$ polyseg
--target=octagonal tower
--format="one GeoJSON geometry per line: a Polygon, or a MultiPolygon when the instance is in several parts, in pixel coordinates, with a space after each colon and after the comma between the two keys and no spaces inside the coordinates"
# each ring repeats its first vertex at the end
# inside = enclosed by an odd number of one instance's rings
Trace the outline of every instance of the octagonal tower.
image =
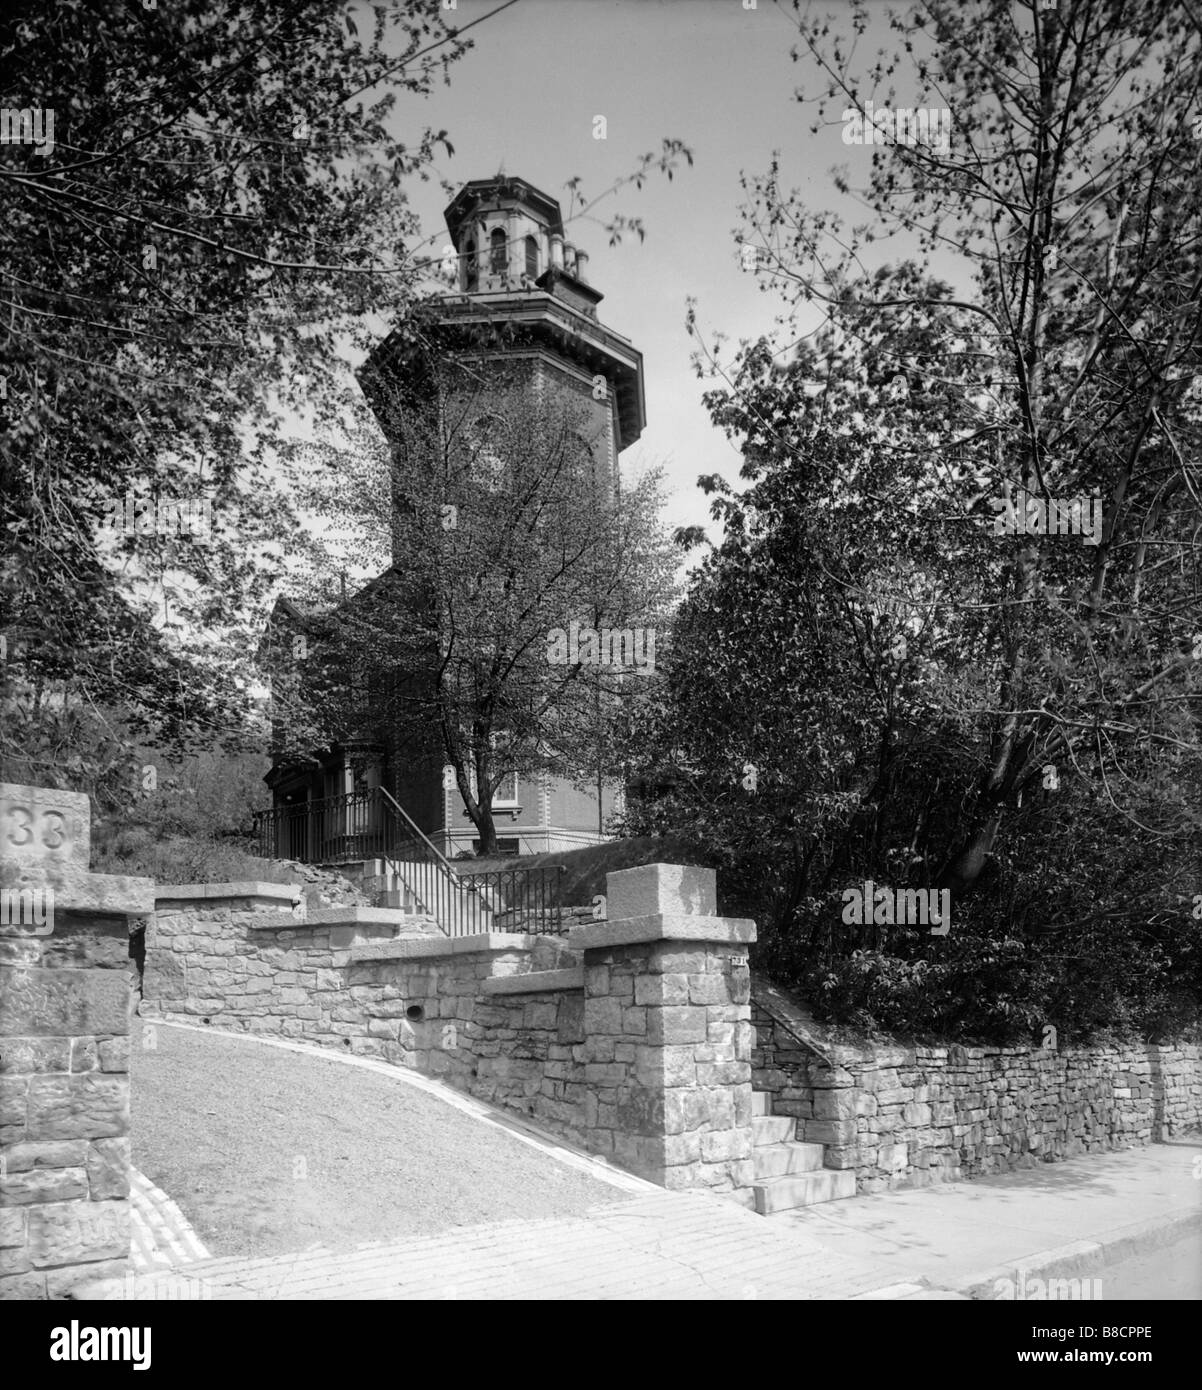
{"type": "MultiPolygon", "coordinates": [[[[561,391],[583,409],[589,422],[587,442],[601,473],[618,487],[618,455],[641,435],[645,420],[642,354],[625,338],[600,324],[596,307],[604,296],[587,281],[587,253],[566,242],[559,202],[519,178],[499,175],[465,184],[444,212],[451,241],[443,260],[456,279],[456,291],[442,297],[435,318],[453,355],[460,350],[477,364],[493,362],[512,382],[514,368],[524,367],[527,389],[561,391]]],[[[380,379],[406,374],[412,361],[408,337],[398,329],[379,345],[360,373],[360,383],[387,434],[386,414],[379,406],[380,379]]]]}

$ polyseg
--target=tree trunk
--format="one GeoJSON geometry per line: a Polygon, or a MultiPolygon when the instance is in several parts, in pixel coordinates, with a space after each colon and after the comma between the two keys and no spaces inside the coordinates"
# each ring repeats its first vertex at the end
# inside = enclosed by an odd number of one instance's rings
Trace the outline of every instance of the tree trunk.
{"type": "Polygon", "coordinates": [[[976,882],[992,850],[1002,818],[1002,809],[995,809],[983,822],[979,822],[970,833],[967,841],[960,850],[945,866],[938,877],[936,886],[941,889],[948,888],[954,893],[970,887],[976,882]]]}
{"type": "Polygon", "coordinates": [[[476,811],[472,818],[480,837],[480,857],[497,855],[498,851],[496,832],[491,806],[491,797],[481,797],[476,804],[476,811]]]}

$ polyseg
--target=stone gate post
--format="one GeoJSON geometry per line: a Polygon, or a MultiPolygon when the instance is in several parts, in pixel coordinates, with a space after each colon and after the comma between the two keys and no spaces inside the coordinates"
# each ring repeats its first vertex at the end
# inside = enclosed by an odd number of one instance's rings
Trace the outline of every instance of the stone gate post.
{"type": "Polygon", "coordinates": [[[752,1160],[750,984],[746,952],[756,933],[753,921],[716,916],[716,880],[713,870],[656,863],[607,875],[607,920],[573,929],[568,941],[584,951],[585,1126],[589,1144],[639,1174],[672,1190],[703,1186],[733,1194],[751,1205],[752,1160]]]}
{"type": "Polygon", "coordinates": [[[130,1246],[129,1183],[129,1039],[132,996],[129,953],[130,918],[154,911],[153,880],[89,873],[90,809],[86,795],[0,783],[0,1299],[56,1298],[93,1279],[125,1276],[130,1246]]]}

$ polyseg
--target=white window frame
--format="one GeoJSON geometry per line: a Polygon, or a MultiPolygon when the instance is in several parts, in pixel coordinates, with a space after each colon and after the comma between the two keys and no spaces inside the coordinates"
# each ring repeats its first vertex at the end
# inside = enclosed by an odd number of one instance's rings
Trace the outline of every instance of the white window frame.
{"type": "MultiPolygon", "coordinates": [[[[494,796],[491,806],[495,809],[519,809],[521,805],[520,796],[520,779],[516,770],[506,775],[512,779],[511,787],[512,796],[508,797],[503,794],[507,789],[503,780],[494,796]]],[[[469,783],[473,797],[478,799],[478,790],[474,762],[470,762],[468,766],[469,783]]],[[[492,742],[494,748],[505,739],[506,735],[493,733],[492,742]]]]}

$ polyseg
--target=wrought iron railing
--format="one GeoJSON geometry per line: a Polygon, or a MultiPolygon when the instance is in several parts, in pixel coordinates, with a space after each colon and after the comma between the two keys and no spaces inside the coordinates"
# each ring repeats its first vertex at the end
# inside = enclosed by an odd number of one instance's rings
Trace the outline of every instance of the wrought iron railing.
{"type": "Polygon", "coordinates": [[[368,791],[318,799],[294,806],[286,806],[255,814],[255,832],[260,857],[294,860],[309,863],[341,863],[385,855],[388,850],[389,823],[382,809],[384,804],[376,789],[368,791]]]}
{"type": "Polygon", "coordinates": [[[564,930],[561,887],[563,866],[458,873],[385,788],[377,788],[256,813],[255,832],[259,856],[313,863],[344,863],[378,858],[387,862],[384,888],[399,896],[404,906],[434,918],[448,935],[458,936],[490,931],[558,934],[564,930]]]}
{"type": "Polygon", "coordinates": [[[567,870],[561,865],[552,867],[520,868],[457,874],[462,890],[480,903],[489,918],[488,926],[475,926],[472,931],[519,932],[558,934],[565,930],[562,908],[562,876],[567,870]]]}

